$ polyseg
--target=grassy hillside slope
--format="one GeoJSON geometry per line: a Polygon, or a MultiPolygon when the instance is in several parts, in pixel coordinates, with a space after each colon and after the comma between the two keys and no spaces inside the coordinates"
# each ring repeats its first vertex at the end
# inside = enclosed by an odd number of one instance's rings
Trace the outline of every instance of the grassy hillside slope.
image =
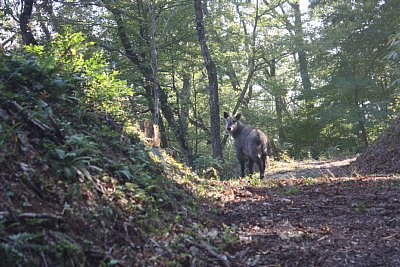
{"type": "Polygon", "coordinates": [[[191,256],[189,245],[200,242],[194,240],[207,239],[209,246],[220,245],[225,242],[218,225],[211,226],[207,219],[213,217],[209,210],[205,210],[201,193],[207,191],[207,184],[162,151],[146,147],[134,133],[121,132],[106,115],[78,95],[84,85],[81,78],[38,63],[33,56],[3,56],[0,63],[0,178],[1,182],[0,197],[0,266],[172,266],[187,265],[191,256]]]}

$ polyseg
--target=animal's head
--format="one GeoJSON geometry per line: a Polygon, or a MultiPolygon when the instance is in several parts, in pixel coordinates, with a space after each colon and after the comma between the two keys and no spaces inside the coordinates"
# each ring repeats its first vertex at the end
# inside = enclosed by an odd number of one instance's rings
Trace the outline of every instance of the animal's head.
{"type": "Polygon", "coordinates": [[[232,116],[227,113],[228,112],[224,112],[224,117],[226,121],[226,124],[225,129],[226,129],[228,133],[232,134],[237,130],[239,121],[241,116],[241,114],[237,114],[236,116],[232,116]]]}

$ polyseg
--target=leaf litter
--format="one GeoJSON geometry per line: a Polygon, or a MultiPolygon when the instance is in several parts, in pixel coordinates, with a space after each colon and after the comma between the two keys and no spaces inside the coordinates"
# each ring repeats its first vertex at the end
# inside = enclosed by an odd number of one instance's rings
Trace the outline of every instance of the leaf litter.
{"type": "Polygon", "coordinates": [[[220,219],[226,224],[236,228],[239,242],[229,250],[231,255],[246,251],[242,258],[232,261],[231,266],[400,266],[400,176],[393,175],[385,176],[362,176],[354,172],[353,163],[354,159],[343,160],[281,163],[270,171],[262,185],[253,186],[251,178],[237,182],[227,183],[219,197],[220,219]]]}

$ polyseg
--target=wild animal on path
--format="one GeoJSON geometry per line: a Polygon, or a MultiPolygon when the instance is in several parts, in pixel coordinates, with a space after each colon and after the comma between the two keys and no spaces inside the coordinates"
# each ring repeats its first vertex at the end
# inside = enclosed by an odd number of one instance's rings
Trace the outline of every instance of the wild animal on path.
{"type": "Polygon", "coordinates": [[[237,155],[240,164],[241,170],[241,177],[245,177],[245,160],[248,160],[249,175],[253,175],[253,165],[255,162],[258,166],[260,171],[260,179],[264,178],[266,168],[267,164],[267,157],[270,148],[268,139],[266,135],[260,130],[251,126],[251,125],[245,123],[240,120],[241,114],[237,114],[236,116],[230,115],[226,112],[224,112],[224,117],[226,121],[226,125],[225,128],[229,134],[233,137],[237,155]]]}

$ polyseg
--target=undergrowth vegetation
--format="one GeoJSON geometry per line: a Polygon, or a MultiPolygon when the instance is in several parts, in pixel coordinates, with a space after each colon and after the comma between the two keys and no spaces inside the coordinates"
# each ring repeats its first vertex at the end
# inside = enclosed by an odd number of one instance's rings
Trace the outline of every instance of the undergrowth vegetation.
{"type": "Polygon", "coordinates": [[[183,265],[190,257],[184,243],[203,238],[212,244],[215,240],[222,247],[235,243],[235,233],[230,229],[209,233],[204,207],[200,205],[201,195],[208,191],[209,181],[199,178],[187,168],[159,149],[146,147],[135,133],[120,128],[131,129],[128,112],[121,103],[128,101],[134,91],[117,78],[117,73],[108,67],[101,53],[91,51],[91,43],[85,43],[82,34],[69,34],[59,37],[50,47],[30,46],[24,51],[2,56],[0,60],[0,171],[3,186],[0,192],[0,266],[22,266],[35,265],[56,266],[155,265],[183,265]],[[162,248],[164,253],[157,253],[162,248]]]}

